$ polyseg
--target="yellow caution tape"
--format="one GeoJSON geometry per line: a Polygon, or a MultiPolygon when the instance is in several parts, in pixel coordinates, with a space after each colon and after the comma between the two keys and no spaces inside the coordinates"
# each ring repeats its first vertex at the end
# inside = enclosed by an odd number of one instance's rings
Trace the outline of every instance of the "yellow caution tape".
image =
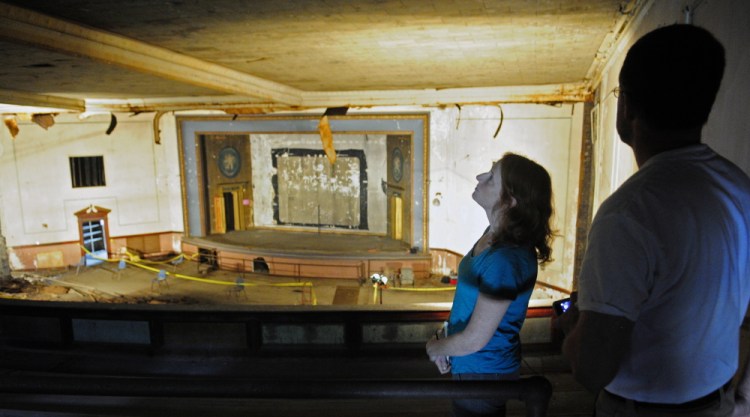
{"type": "Polygon", "coordinates": [[[378,289],[384,290],[395,291],[404,291],[423,292],[446,291],[455,291],[455,287],[439,287],[417,288],[391,287],[385,286],[379,286],[376,282],[373,285],[373,304],[376,304],[378,300],[378,289]]]}

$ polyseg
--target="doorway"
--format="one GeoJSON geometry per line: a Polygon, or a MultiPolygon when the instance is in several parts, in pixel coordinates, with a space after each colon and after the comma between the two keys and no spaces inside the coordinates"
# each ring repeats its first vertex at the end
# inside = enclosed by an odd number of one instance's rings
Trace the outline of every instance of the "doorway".
{"type": "Polygon", "coordinates": [[[82,248],[82,255],[86,266],[99,264],[108,258],[108,242],[109,238],[108,229],[108,215],[111,210],[93,205],[74,214],[78,217],[79,231],[79,241],[82,248]]]}
{"type": "Polygon", "coordinates": [[[229,192],[223,192],[224,202],[224,212],[225,226],[224,228],[226,232],[235,231],[235,199],[233,193],[229,192]]]}
{"type": "Polygon", "coordinates": [[[203,202],[205,209],[205,227],[209,234],[221,234],[235,231],[246,230],[252,226],[252,170],[250,154],[250,141],[248,134],[211,134],[200,136],[202,174],[199,179],[205,188],[205,198],[203,202]]]}
{"type": "Polygon", "coordinates": [[[411,168],[412,162],[411,137],[407,135],[388,135],[386,146],[388,159],[387,170],[387,180],[385,185],[388,204],[387,209],[387,229],[389,238],[413,244],[413,240],[411,223],[412,219],[412,183],[411,168]]]}
{"type": "Polygon", "coordinates": [[[232,184],[230,185],[220,185],[214,198],[212,222],[211,229],[213,233],[225,233],[237,230],[246,230],[249,225],[246,219],[247,215],[246,211],[251,210],[250,201],[245,196],[247,184],[232,184]]]}
{"type": "Polygon", "coordinates": [[[221,187],[221,192],[223,199],[222,216],[224,223],[223,232],[230,232],[236,230],[245,230],[246,226],[244,223],[243,203],[244,199],[243,185],[225,185],[221,187]]]}
{"type": "Polygon", "coordinates": [[[389,196],[388,207],[389,211],[388,228],[388,236],[395,240],[401,240],[403,237],[403,199],[399,193],[394,193],[389,196]]]}

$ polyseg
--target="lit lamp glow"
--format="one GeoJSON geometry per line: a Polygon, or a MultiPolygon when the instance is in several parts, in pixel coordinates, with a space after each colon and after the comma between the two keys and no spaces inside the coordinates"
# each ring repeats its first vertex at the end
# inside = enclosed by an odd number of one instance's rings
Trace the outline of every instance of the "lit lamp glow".
{"type": "Polygon", "coordinates": [[[377,273],[373,273],[370,278],[373,283],[373,284],[382,285],[386,285],[388,281],[388,276],[377,273]]]}

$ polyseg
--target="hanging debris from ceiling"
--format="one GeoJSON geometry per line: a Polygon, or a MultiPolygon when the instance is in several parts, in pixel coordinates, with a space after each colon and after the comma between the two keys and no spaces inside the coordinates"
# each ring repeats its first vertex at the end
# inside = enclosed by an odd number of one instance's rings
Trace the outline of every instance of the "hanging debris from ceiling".
{"type": "Polygon", "coordinates": [[[500,131],[504,121],[504,113],[501,105],[498,105],[498,106],[500,110],[500,115],[499,124],[493,136],[493,139],[497,137],[500,131]]]}
{"type": "Polygon", "coordinates": [[[15,118],[11,117],[3,119],[6,127],[7,127],[13,139],[14,138],[19,134],[19,129],[18,124],[15,118]]]}
{"type": "Polygon", "coordinates": [[[114,130],[117,125],[117,119],[113,112],[112,114],[111,112],[111,117],[110,124],[108,128],[105,133],[107,134],[105,135],[110,135],[114,130]]]}
{"type": "Polygon", "coordinates": [[[161,144],[161,136],[160,121],[165,112],[161,111],[157,111],[155,115],[153,120],[153,124],[154,140],[155,144],[161,144]]]}
{"type": "Polygon", "coordinates": [[[55,124],[54,115],[52,114],[33,114],[31,120],[35,123],[41,127],[46,130],[55,124]]]}
{"type": "Polygon", "coordinates": [[[336,153],[333,144],[333,137],[328,116],[345,116],[348,111],[349,107],[331,107],[326,109],[319,123],[318,128],[323,146],[323,149],[329,161],[333,165],[336,161],[336,153]]]}
{"type": "Polygon", "coordinates": [[[335,164],[336,160],[336,154],[333,143],[333,138],[328,117],[329,116],[325,115],[319,121],[318,128],[321,138],[323,149],[331,165],[335,164]]]}

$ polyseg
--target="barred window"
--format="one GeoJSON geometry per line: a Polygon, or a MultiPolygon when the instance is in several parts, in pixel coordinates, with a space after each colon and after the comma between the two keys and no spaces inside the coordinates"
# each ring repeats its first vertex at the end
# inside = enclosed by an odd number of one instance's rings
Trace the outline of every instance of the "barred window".
{"type": "Polygon", "coordinates": [[[106,185],[103,160],[103,156],[85,156],[81,157],[69,157],[72,183],[73,188],[104,186],[106,185]]]}

